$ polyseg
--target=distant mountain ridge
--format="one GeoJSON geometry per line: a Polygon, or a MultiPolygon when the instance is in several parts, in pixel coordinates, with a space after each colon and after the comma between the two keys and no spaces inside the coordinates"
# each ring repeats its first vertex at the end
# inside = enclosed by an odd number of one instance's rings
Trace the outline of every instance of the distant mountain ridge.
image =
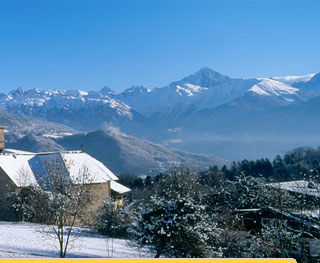
{"type": "Polygon", "coordinates": [[[17,114],[61,124],[71,127],[78,130],[84,131],[100,129],[111,124],[130,129],[138,129],[139,123],[143,123],[143,116],[131,109],[131,107],[120,101],[111,97],[117,94],[105,87],[99,92],[94,91],[88,92],[77,90],[41,90],[37,89],[23,90],[20,88],[0,97],[0,107],[10,113],[17,114]]]}
{"type": "MultiPolygon", "coordinates": [[[[168,113],[171,111],[187,111],[191,107],[196,110],[216,107],[229,102],[242,96],[249,90],[257,93],[257,86],[266,86],[272,89],[277,89],[281,92],[293,95],[299,93],[291,102],[298,100],[306,100],[318,96],[320,92],[320,74],[311,74],[299,77],[299,76],[276,77],[272,78],[236,79],[227,76],[205,67],[193,74],[162,88],[150,89],[142,85],[133,86],[119,93],[106,86],[99,91],[91,91],[87,92],[78,90],[44,90],[36,89],[24,90],[20,88],[12,91],[7,94],[1,94],[0,99],[0,106],[8,112],[22,114],[35,117],[50,118],[49,112],[56,111],[73,111],[80,110],[82,111],[104,107],[109,109],[113,113],[108,117],[117,119],[124,118],[131,121],[138,112],[145,117],[159,113],[168,113]],[[313,93],[309,95],[308,91],[313,93]]],[[[282,94],[273,92],[268,95],[278,96],[282,94]]],[[[260,92],[259,95],[266,95],[261,92],[261,87],[259,87],[260,92]]]]}
{"type": "Polygon", "coordinates": [[[114,173],[119,174],[128,173],[138,175],[154,175],[162,172],[166,172],[175,167],[182,166],[189,168],[195,171],[199,171],[207,169],[212,166],[216,165],[220,167],[224,165],[228,165],[228,162],[215,156],[209,155],[194,154],[179,150],[167,148],[132,136],[127,135],[115,129],[106,131],[101,130],[88,133],[80,133],[73,135],[66,136],[62,138],[45,138],[29,134],[16,142],[8,145],[10,147],[22,150],[39,151],[83,150],[102,162],[110,168],[114,173]]]}
{"type": "Polygon", "coordinates": [[[9,113],[35,120],[41,120],[71,128],[77,131],[86,132],[115,127],[126,133],[164,145],[168,145],[192,152],[218,155],[228,159],[235,158],[256,158],[265,154],[274,155],[282,151],[288,150],[289,144],[283,144],[274,139],[284,135],[290,142],[290,149],[301,145],[295,145],[296,138],[306,139],[300,143],[308,142],[311,134],[316,138],[320,129],[320,124],[313,122],[320,110],[318,103],[320,92],[320,73],[297,76],[243,79],[229,77],[206,67],[180,80],[172,82],[165,87],[151,89],[142,85],[133,86],[121,92],[116,92],[106,86],[99,91],[60,90],[18,89],[5,94],[0,94],[0,107],[9,113]],[[270,142],[253,146],[245,142],[244,137],[254,141],[267,137],[270,142]],[[231,141],[238,147],[237,151],[232,150],[233,145],[231,141]],[[272,149],[266,150],[271,145],[275,145],[272,149]],[[309,127],[305,132],[301,127],[309,127]]]}

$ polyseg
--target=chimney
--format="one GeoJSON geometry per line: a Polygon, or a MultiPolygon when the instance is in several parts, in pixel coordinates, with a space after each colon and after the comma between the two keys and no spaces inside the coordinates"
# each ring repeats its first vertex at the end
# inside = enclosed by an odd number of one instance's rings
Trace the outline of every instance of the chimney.
{"type": "Polygon", "coordinates": [[[1,153],[3,149],[4,151],[5,146],[4,131],[4,126],[0,126],[0,151],[1,153]]]}

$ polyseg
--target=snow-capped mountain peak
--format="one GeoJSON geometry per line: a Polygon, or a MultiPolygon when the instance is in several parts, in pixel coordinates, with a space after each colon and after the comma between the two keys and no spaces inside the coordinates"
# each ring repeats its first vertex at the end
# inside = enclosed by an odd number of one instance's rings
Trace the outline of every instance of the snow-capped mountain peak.
{"type": "Polygon", "coordinates": [[[211,69],[207,67],[204,67],[202,68],[194,74],[190,76],[192,76],[202,78],[214,79],[218,80],[222,78],[229,78],[228,76],[224,75],[221,73],[211,69]]]}
{"type": "Polygon", "coordinates": [[[8,95],[9,96],[12,98],[18,97],[23,95],[24,94],[24,90],[20,87],[15,90],[10,91],[8,95]]]}
{"type": "Polygon", "coordinates": [[[312,79],[315,74],[306,74],[308,75],[294,76],[290,76],[276,77],[272,77],[272,79],[286,84],[291,85],[294,83],[301,82],[306,82],[312,79]]]}
{"type": "Polygon", "coordinates": [[[281,96],[290,94],[291,95],[297,94],[299,90],[281,82],[266,78],[261,78],[259,83],[256,84],[249,89],[249,91],[253,92],[259,95],[272,96],[281,96]]]}
{"type": "Polygon", "coordinates": [[[230,80],[231,80],[231,78],[218,72],[206,67],[204,67],[195,73],[184,78],[179,81],[174,82],[169,85],[170,86],[174,86],[178,85],[182,86],[186,83],[188,83],[202,87],[211,87],[223,82],[230,80]]]}
{"type": "Polygon", "coordinates": [[[100,90],[99,94],[100,92],[100,95],[107,95],[107,96],[111,95],[115,95],[118,93],[114,91],[110,88],[111,87],[105,86],[100,90]]]}
{"type": "Polygon", "coordinates": [[[134,85],[124,91],[123,93],[129,95],[127,94],[133,95],[137,95],[145,93],[148,93],[152,91],[152,90],[148,88],[144,85],[134,85]]]}
{"type": "Polygon", "coordinates": [[[187,111],[192,112],[205,108],[211,108],[223,104],[243,95],[254,84],[258,82],[256,79],[247,80],[239,79],[234,79],[208,68],[202,68],[197,72],[182,79],[171,83],[166,87],[152,89],[151,92],[136,92],[136,96],[133,96],[133,92],[129,92],[130,89],[119,94],[117,98],[125,103],[141,114],[148,117],[154,114],[167,115],[172,113],[177,116],[187,111]]]}
{"type": "Polygon", "coordinates": [[[255,95],[269,97],[275,99],[277,99],[280,103],[280,101],[285,102],[285,104],[289,103],[293,103],[301,101],[305,101],[315,96],[314,95],[313,93],[301,91],[300,89],[296,88],[275,80],[266,78],[262,78],[264,79],[260,79],[259,78],[260,82],[252,86],[248,91],[250,93],[255,95]]]}

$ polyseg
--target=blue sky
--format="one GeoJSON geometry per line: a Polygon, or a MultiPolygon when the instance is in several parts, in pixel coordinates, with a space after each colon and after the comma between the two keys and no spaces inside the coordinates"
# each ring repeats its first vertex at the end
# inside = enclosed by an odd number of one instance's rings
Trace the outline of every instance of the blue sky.
{"type": "Polygon", "coordinates": [[[245,1],[237,0],[206,1],[202,0],[126,0],[106,1],[90,0],[50,0],[28,1],[0,0],[0,92],[7,92],[18,87],[22,88],[99,90],[104,84],[120,92],[134,84],[144,84],[151,88],[164,86],[171,82],[193,73],[205,66],[230,76],[243,78],[306,74],[320,72],[320,1],[268,0],[245,1]]]}

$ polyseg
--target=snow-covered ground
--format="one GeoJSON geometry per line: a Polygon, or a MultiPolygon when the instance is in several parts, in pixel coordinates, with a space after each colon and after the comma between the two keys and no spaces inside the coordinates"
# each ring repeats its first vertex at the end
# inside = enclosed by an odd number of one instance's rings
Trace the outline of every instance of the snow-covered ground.
{"type": "MultiPolygon", "coordinates": [[[[0,258],[55,258],[59,256],[58,242],[53,233],[49,234],[48,233],[44,234],[40,225],[22,222],[15,223],[11,222],[0,222],[0,258]]],[[[87,231],[83,231],[81,236],[72,241],[68,250],[67,257],[76,258],[133,258],[152,257],[152,255],[146,251],[141,251],[135,247],[133,245],[130,241],[118,239],[108,239],[102,235],[91,234],[87,231]]]]}

